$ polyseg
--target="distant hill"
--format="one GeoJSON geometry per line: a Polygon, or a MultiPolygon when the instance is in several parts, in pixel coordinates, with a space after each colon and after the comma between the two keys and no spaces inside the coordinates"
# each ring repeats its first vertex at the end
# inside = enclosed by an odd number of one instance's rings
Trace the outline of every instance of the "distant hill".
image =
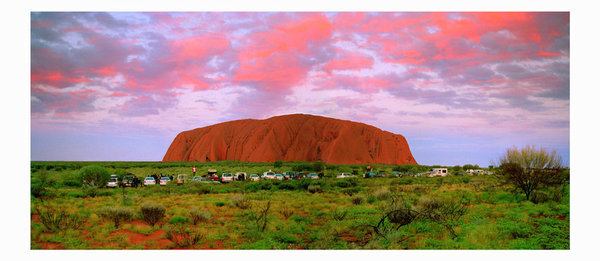
{"type": "Polygon", "coordinates": [[[263,120],[246,119],[226,122],[192,130],[182,132],[177,135],[164,156],[163,161],[194,161],[201,162],[229,160],[233,161],[256,162],[291,161],[321,161],[332,164],[351,164],[374,163],[397,164],[417,164],[411,153],[406,139],[401,135],[383,131],[375,127],[361,123],[318,116],[299,114],[293,114],[273,117],[263,120]]]}

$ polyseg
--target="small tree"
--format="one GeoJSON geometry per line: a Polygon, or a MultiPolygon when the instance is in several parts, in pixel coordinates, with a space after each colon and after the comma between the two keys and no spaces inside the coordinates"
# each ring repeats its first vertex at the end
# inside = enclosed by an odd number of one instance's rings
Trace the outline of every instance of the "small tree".
{"type": "Polygon", "coordinates": [[[323,161],[317,160],[319,161],[314,162],[312,168],[313,171],[320,172],[325,170],[325,163],[321,162],[323,161]]]}
{"type": "Polygon", "coordinates": [[[474,165],[468,164],[464,164],[462,168],[465,170],[471,169],[475,169],[474,165]]]}
{"type": "Polygon", "coordinates": [[[93,165],[81,168],[78,174],[79,179],[85,184],[96,187],[101,186],[99,187],[105,186],[108,181],[110,177],[110,173],[102,167],[93,165]]]}
{"type": "Polygon", "coordinates": [[[115,228],[118,228],[123,221],[127,221],[131,219],[134,215],[134,211],[132,209],[124,207],[114,206],[107,206],[109,207],[104,207],[98,211],[99,216],[112,220],[114,222],[115,228]]]}
{"type": "Polygon", "coordinates": [[[155,203],[148,201],[149,202],[145,202],[140,206],[142,219],[147,223],[153,226],[157,223],[162,219],[164,218],[166,212],[166,208],[162,205],[157,203],[155,203]]]}
{"type": "Polygon", "coordinates": [[[283,162],[281,161],[275,161],[274,164],[274,168],[281,168],[283,166],[283,162]]]}
{"type": "Polygon", "coordinates": [[[521,190],[525,195],[527,200],[530,200],[531,193],[537,190],[540,186],[553,184],[562,183],[561,169],[562,160],[555,150],[549,151],[543,148],[537,149],[533,146],[529,145],[523,148],[519,148],[515,147],[507,149],[505,153],[499,158],[500,172],[505,178],[506,182],[512,184],[517,190],[521,190]]]}

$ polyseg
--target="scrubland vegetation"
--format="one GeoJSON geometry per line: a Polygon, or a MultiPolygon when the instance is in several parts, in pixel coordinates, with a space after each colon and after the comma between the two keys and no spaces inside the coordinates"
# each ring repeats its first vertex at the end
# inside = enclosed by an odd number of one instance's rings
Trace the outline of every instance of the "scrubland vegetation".
{"type": "MultiPolygon", "coordinates": [[[[466,166],[448,167],[452,174],[445,177],[358,178],[336,179],[335,175],[342,171],[363,174],[365,165],[331,165],[320,163],[294,163],[286,162],[266,163],[223,162],[201,163],[176,162],[31,162],[31,249],[177,249],[181,248],[202,249],[569,249],[570,236],[569,181],[541,184],[530,194],[529,198],[502,175],[485,175],[479,176],[453,175],[464,171],[466,166]],[[82,179],[91,167],[120,176],[131,173],[141,178],[151,174],[175,175],[181,173],[191,175],[191,166],[197,166],[197,174],[203,174],[210,168],[230,172],[261,173],[269,169],[280,172],[289,170],[323,172],[326,178],[319,179],[285,180],[237,181],[227,184],[186,184],[180,187],[173,182],[166,186],[157,185],[137,188],[120,188],[112,189],[82,184],[82,179]]],[[[427,171],[431,166],[403,166],[373,165],[375,170],[412,172],[427,171]]]]}

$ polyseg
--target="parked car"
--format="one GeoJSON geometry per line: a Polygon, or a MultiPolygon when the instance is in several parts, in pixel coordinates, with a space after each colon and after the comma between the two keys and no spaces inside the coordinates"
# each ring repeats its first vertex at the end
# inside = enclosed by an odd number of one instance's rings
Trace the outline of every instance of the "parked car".
{"type": "Polygon", "coordinates": [[[162,177],[159,182],[159,185],[165,186],[166,185],[171,181],[170,178],[165,176],[166,177],[162,177]]]}
{"type": "Polygon", "coordinates": [[[216,181],[214,181],[206,177],[196,176],[194,176],[191,180],[190,182],[193,183],[216,183],[216,181]]]}
{"type": "Polygon", "coordinates": [[[221,180],[219,180],[223,183],[225,183],[232,182],[234,180],[233,175],[234,174],[228,173],[223,173],[221,176],[221,180]]]}
{"type": "Polygon", "coordinates": [[[353,174],[349,173],[341,172],[343,173],[341,173],[337,176],[335,177],[338,178],[346,178],[355,177],[353,174]]]}
{"type": "Polygon", "coordinates": [[[281,174],[277,173],[274,175],[274,179],[280,180],[284,180],[284,176],[281,174]]]}
{"type": "Polygon", "coordinates": [[[234,177],[235,180],[243,181],[246,180],[247,176],[248,175],[244,172],[237,172],[234,177]]]}
{"type": "Polygon", "coordinates": [[[133,175],[125,175],[122,180],[121,182],[121,186],[124,187],[133,187],[137,185],[138,184],[134,184],[134,180],[135,176],[133,175]]]}
{"type": "Polygon", "coordinates": [[[219,177],[217,173],[217,170],[215,169],[209,169],[206,176],[208,177],[206,178],[212,179],[210,180],[216,181],[218,182],[220,178],[219,177]]]}
{"type": "Polygon", "coordinates": [[[286,180],[293,179],[294,179],[294,176],[296,176],[296,173],[292,171],[287,171],[283,172],[283,175],[286,180]]]}
{"type": "Polygon", "coordinates": [[[310,173],[305,177],[312,179],[319,179],[319,176],[315,173],[310,173]]]}
{"type": "Polygon", "coordinates": [[[156,183],[155,179],[153,178],[155,177],[146,177],[144,180],[143,186],[144,184],[144,186],[151,185],[155,185],[156,183]]]}
{"type": "Polygon", "coordinates": [[[177,185],[181,185],[185,184],[187,176],[186,174],[179,174],[177,177],[177,185]]]}
{"type": "Polygon", "coordinates": [[[391,173],[390,177],[398,177],[398,178],[404,175],[400,172],[396,171],[395,171],[391,173]]]}
{"type": "Polygon", "coordinates": [[[251,174],[249,177],[250,180],[253,181],[258,181],[260,180],[260,176],[257,175],[259,174],[251,174]]]}
{"type": "Polygon", "coordinates": [[[275,173],[273,172],[264,172],[262,178],[263,179],[274,179],[275,177],[275,173]]]}
{"type": "Polygon", "coordinates": [[[119,183],[118,178],[114,177],[116,178],[110,178],[108,182],[107,183],[107,187],[111,188],[115,188],[119,186],[119,183]]]}

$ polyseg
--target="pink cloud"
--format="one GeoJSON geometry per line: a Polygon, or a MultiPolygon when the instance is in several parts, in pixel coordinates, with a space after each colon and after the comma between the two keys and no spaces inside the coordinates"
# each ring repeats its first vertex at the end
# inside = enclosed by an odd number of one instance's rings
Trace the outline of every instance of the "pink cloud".
{"type": "Polygon", "coordinates": [[[336,70],[359,70],[373,66],[373,58],[363,54],[359,53],[353,53],[349,52],[343,54],[341,58],[332,59],[322,68],[327,71],[336,70]]]}

